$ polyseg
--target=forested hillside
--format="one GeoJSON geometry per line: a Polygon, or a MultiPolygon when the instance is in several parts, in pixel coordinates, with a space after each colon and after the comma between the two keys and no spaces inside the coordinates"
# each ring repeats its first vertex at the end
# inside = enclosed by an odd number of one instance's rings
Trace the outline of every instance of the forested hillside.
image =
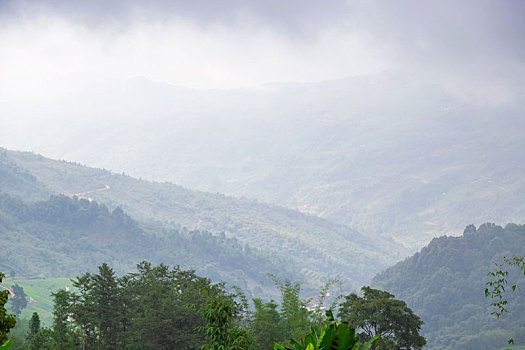
{"type": "MultiPolygon", "coordinates": [[[[351,288],[356,288],[370,280],[374,274],[403,256],[404,249],[393,241],[379,238],[372,242],[359,233],[345,226],[292,210],[244,199],[237,199],[218,194],[187,190],[179,186],[168,183],[157,183],[134,179],[128,176],[63,161],[54,161],[35,154],[2,150],[0,166],[14,168],[31,178],[30,187],[25,189],[25,193],[31,192],[34,187],[42,185],[32,193],[31,198],[48,199],[48,193],[74,195],[86,199],[94,199],[106,205],[112,210],[119,206],[127,213],[138,220],[178,229],[182,228],[206,230],[216,234],[224,232],[226,236],[236,238],[243,244],[266,251],[273,251],[294,262],[310,282],[318,287],[329,277],[338,277],[351,288]]],[[[16,195],[19,190],[8,185],[15,180],[0,177],[0,187],[9,193],[16,195]]]]}
{"type": "Polygon", "coordinates": [[[513,337],[518,345],[525,341],[525,288],[525,279],[522,272],[509,267],[509,285],[517,282],[521,287],[513,293],[509,291],[505,296],[508,300],[508,313],[497,319],[489,313],[497,310],[490,306],[491,301],[484,294],[485,284],[489,279],[488,273],[495,268],[493,262],[502,263],[504,256],[525,256],[525,225],[508,224],[504,228],[491,224],[483,224],[477,230],[472,224],[466,228],[462,237],[451,237],[443,236],[435,239],[419,252],[379,274],[372,280],[372,286],[387,290],[406,302],[424,321],[423,332],[427,339],[429,349],[456,349],[460,350],[493,349],[503,348],[509,338],[513,337]]]}
{"type": "Polygon", "coordinates": [[[260,252],[246,244],[240,244],[236,239],[203,231],[164,229],[158,226],[138,224],[118,207],[110,211],[105,205],[83,199],[55,196],[46,201],[26,203],[19,199],[5,194],[0,194],[0,243],[3,252],[0,256],[0,270],[16,274],[17,278],[73,277],[86,271],[94,271],[101,262],[111,263],[120,274],[132,271],[136,264],[145,259],[157,263],[166,263],[194,269],[215,281],[226,281],[240,287],[248,293],[264,294],[265,286],[274,285],[268,277],[267,273],[301,279],[298,268],[291,261],[266,252],[260,252]]]}

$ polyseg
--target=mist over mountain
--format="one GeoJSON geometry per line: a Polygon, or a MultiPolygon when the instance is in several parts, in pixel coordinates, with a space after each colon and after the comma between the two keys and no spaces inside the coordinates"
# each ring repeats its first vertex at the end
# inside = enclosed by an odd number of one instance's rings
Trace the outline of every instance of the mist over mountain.
{"type": "MultiPolygon", "coordinates": [[[[362,300],[356,291],[370,283],[391,293],[361,289],[364,298],[376,296],[398,309],[366,315],[374,322],[404,309],[412,317],[391,334],[383,334],[379,347],[419,348],[425,341],[430,349],[499,349],[511,337],[523,344],[525,304],[519,287],[508,301],[514,313],[495,321],[482,289],[492,262],[510,254],[523,258],[525,202],[525,2],[513,0],[399,0],[284,0],[171,0],[0,0],[0,276],[9,275],[0,287],[17,288],[17,300],[1,288],[15,314],[23,308],[22,288],[26,288],[30,304],[10,335],[0,329],[0,344],[12,336],[14,350],[29,348],[197,348],[208,341],[211,348],[230,346],[231,341],[213,345],[204,336],[221,334],[248,349],[269,350],[291,338],[299,339],[325,320],[321,305],[330,288],[330,299],[362,300]],[[82,296],[65,290],[56,304],[63,313],[51,320],[53,305],[49,293],[68,285],[67,278],[84,272],[82,296]],[[230,329],[210,330],[213,315],[231,311],[230,329]],[[254,313],[249,313],[242,295],[227,292],[220,281],[239,286],[253,302],[254,313]],[[52,328],[37,330],[38,313],[26,320],[36,310],[52,328]],[[175,268],[172,272],[162,263],[195,269],[199,276],[175,268]],[[220,283],[205,297],[201,289],[211,281],[220,283]]],[[[349,318],[349,325],[370,339],[377,330],[349,318]]],[[[0,297],[0,325],[4,314],[0,297]]]]}
{"type": "MultiPolygon", "coordinates": [[[[261,200],[295,209],[347,225],[372,237],[379,235],[393,238],[413,250],[437,235],[452,232],[458,233],[469,222],[523,222],[525,207],[521,199],[525,191],[524,172],[525,122],[521,114],[525,106],[525,85],[520,77],[489,87],[451,86],[440,80],[426,80],[419,76],[391,72],[378,75],[307,84],[274,84],[258,89],[212,90],[193,90],[138,78],[127,81],[103,84],[42,106],[41,110],[54,115],[53,122],[40,120],[38,129],[30,129],[12,119],[0,132],[6,146],[21,149],[33,149],[47,155],[109,169],[152,180],[173,182],[189,188],[261,200]]],[[[33,104],[29,110],[36,111],[41,107],[33,104]]],[[[29,113],[20,106],[18,113],[29,113]]]]}

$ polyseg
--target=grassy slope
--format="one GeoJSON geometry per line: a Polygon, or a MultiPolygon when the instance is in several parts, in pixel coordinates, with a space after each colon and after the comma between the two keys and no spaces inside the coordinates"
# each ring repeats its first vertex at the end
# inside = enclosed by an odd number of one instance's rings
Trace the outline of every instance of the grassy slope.
{"type": "MultiPolygon", "coordinates": [[[[33,312],[37,312],[45,325],[50,326],[52,321],[53,303],[51,293],[67,287],[72,287],[70,279],[66,278],[27,279],[9,279],[9,278],[4,281],[6,286],[10,287],[15,284],[19,285],[23,288],[29,302],[27,307],[23,309],[20,318],[30,318],[33,312]]],[[[8,310],[10,306],[10,303],[8,303],[8,310]]]]}

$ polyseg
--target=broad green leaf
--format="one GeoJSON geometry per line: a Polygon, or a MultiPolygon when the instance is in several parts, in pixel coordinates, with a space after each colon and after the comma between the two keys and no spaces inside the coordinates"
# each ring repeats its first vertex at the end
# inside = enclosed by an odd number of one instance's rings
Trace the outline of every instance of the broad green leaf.
{"type": "Polygon", "coordinates": [[[0,350],[7,350],[11,348],[12,344],[12,340],[8,340],[7,342],[0,346],[0,350]]]}

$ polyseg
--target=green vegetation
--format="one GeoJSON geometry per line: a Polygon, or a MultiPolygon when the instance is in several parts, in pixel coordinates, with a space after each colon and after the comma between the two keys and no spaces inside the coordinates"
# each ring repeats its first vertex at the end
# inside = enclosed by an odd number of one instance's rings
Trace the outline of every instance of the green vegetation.
{"type": "MultiPolygon", "coordinates": [[[[119,208],[110,211],[106,206],[84,199],[55,196],[46,201],[27,203],[5,194],[0,194],[0,241],[6,252],[0,256],[0,270],[14,271],[18,282],[28,296],[40,302],[39,292],[23,283],[30,283],[27,278],[44,277],[70,277],[86,271],[94,271],[98,261],[109,261],[120,274],[129,271],[142,259],[148,259],[156,263],[165,262],[194,269],[216,281],[224,280],[252,292],[256,289],[263,294],[263,288],[268,290],[272,282],[265,276],[269,273],[299,278],[299,273],[294,271],[294,264],[288,260],[258,250],[247,244],[241,245],[236,239],[203,231],[167,229],[152,224],[142,225],[134,221],[119,208]]],[[[30,309],[25,316],[30,317],[32,311],[40,311],[44,317],[51,311],[37,303],[38,309],[30,309]]]]}
{"type": "MultiPolygon", "coordinates": [[[[9,296],[9,291],[3,289],[0,293],[0,344],[4,344],[8,340],[7,335],[9,333],[10,329],[14,327],[16,323],[16,316],[8,313],[5,307],[7,301],[9,296]]],[[[5,276],[1,271],[0,271],[0,284],[5,276]]]]}
{"type": "MultiPolygon", "coordinates": [[[[54,161],[28,153],[2,151],[0,157],[0,270],[9,271],[10,279],[6,284],[17,294],[7,305],[20,316],[18,324],[11,332],[13,349],[39,346],[43,349],[72,348],[173,348],[246,349],[271,350],[277,341],[285,347],[321,348],[321,333],[316,327],[323,323],[344,339],[377,340],[377,347],[384,348],[421,347],[427,340],[429,348],[460,349],[501,348],[509,337],[522,345],[525,341],[525,300],[520,293],[502,294],[509,280],[513,290],[525,282],[523,273],[505,269],[514,265],[523,270],[523,259],[504,257],[525,256],[525,226],[509,224],[504,228],[491,224],[467,227],[462,237],[438,237],[415,255],[377,275],[372,282],[372,288],[363,288],[363,297],[351,292],[339,308],[343,324],[326,318],[300,297],[304,285],[308,294],[320,288],[329,277],[339,277],[345,290],[351,291],[396,257],[385,252],[402,252],[397,244],[383,239],[373,241],[343,225],[294,211],[247,200],[185,190],[169,183],[153,183],[65,162],[54,161]],[[483,291],[492,296],[499,313],[509,310],[509,315],[498,319],[491,316],[483,291]],[[228,292],[220,281],[239,286],[252,299],[253,311],[239,293],[228,292]],[[489,285],[483,284],[493,261],[500,262],[489,285]],[[63,288],[70,283],[58,278],[79,275],[68,291],[63,288]],[[275,287],[268,277],[269,273],[277,276],[275,287]],[[109,262],[97,268],[99,261],[109,262]]],[[[396,221],[390,230],[402,224],[396,221]]]]}
{"type": "Polygon", "coordinates": [[[378,346],[382,349],[421,349],[426,343],[426,339],[418,334],[423,323],[419,317],[413,313],[411,309],[407,307],[404,301],[394,299],[394,295],[386,292],[368,287],[362,287],[363,298],[354,293],[347,295],[339,310],[338,316],[352,327],[363,331],[358,336],[363,340],[368,341],[378,336],[378,346]]]}
{"type": "Polygon", "coordinates": [[[328,350],[332,349],[345,350],[367,350],[376,344],[379,339],[379,335],[375,336],[362,344],[359,338],[356,334],[356,330],[352,328],[345,322],[340,323],[335,320],[330,310],[326,312],[327,319],[321,328],[312,326],[310,333],[306,334],[303,339],[299,341],[293,339],[289,342],[294,346],[284,346],[276,343],[273,349],[278,350],[328,350]]]}
{"type": "MultiPolygon", "coordinates": [[[[23,309],[19,318],[21,320],[30,318],[34,312],[38,313],[43,325],[51,326],[52,320],[53,302],[51,294],[61,289],[73,287],[69,278],[54,278],[18,279],[14,280],[6,280],[4,286],[11,287],[16,283],[22,287],[28,298],[28,303],[27,308],[23,309]]],[[[21,322],[18,322],[16,328],[22,326],[21,322]]],[[[11,301],[7,304],[10,308],[11,301]]]]}
{"type": "MultiPolygon", "coordinates": [[[[510,258],[504,257],[502,263],[498,263],[494,262],[496,266],[496,271],[490,271],[488,275],[492,278],[486,283],[487,287],[485,290],[485,296],[492,299],[491,305],[497,309],[490,314],[499,317],[510,310],[507,309],[508,300],[504,298],[505,288],[508,285],[509,267],[517,267],[525,276],[525,257],[521,256],[521,257],[514,256],[510,258]]],[[[520,286],[514,283],[511,287],[513,293],[520,286]]],[[[514,344],[514,339],[510,338],[508,342],[510,344],[514,344]]]]}
{"type": "MultiPolygon", "coordinates": [[[[374,278],[371,285],[392,293],[404,301],[426,323],[422,328],[422,334],[426,337],[429,348],[464,349],[496,349],[504,346],[509,338],[513,338],[518,345],[525,341],[525,300],[522,293],[513,293],[507,297],[509,313],[506,317],[497,319],[490,314],[494,310],[489,307],[484,293],[487,272],[492,270],[494,262],[501,262],[504,256],[525,256],[525,225],[508,224],[505,228],[491,224],[483,224],[477,229],[471,225],[466,228],[462,237],[440,237],[435,239],[418,253],[388,269],[374,278]]],[[[516,271],[509,271],[508,278],[520,286],[525,282],[523,274],[516,271]]]]}
{"type": "Polygon", "coordinates": [[[243,314],[247,305],[235,301],[232,295],[225,294],[224,291],[212,294],[208,288],[206,292],[208,299],[200,309],[205,325],[199,329],[203,331],[208,339],[209,343],[202,346],[203,350],[244,350],[253,348],[253,338],[251,332],[242,326],[243,314]]]}
{"type": "MultiPolygon", "coordinates": [[[[264,304],[261,299],[252,299],[256,310],[250,310],[248,300],[238,288],[227,289],[224,283],[212,283],[210,279],[198,276],[194,271],[163,265],[154,266],[145,260],[136,266],[136,270],[119,278],[110,266],[104,263],[98,267],[98,273],[86,273],[72,280],[73,290],[62,289],[53,293],[53,319],[51,327],[42,326],[39,314],[34,312],[30,319],[23,319],[25,332],[12,332],[14,349],[173,349],[245,350],[298,349],[319,350],[338,349],[361,350],[369,349],[380,340],[380,333],[366,341],[361,340],[355,329],[349,327],[348,322],[337,322],[330,311],[320,318],[320,311],[324,306],[314,309],[307,308],[309,300],[300,299],[301,285],[288,280],[276,282],[281,292],[281,305],[271,301],[264,304]]],[[[330,282],[322,292],[330,289],[330,282]]]]}
{"type": "MultiPolygon", "coordinates": [[[[236,199],[221,195],[187,190],[169,183],[155,183],[134,179],[128,176],[60,161],[55,161],[29,153],[15,152],[3,150],[0,154],[3,163],[29,174],[43,188],[34,192],[30,198],[37,196],[41,200],[48,200],[48,193],[75,195],[82,201],[96,200],[100,207],[107,207],[110,213],[120,206],[127,214],[145,225],[168,227],[179,232],[186,226],[189,230],[207,230],[215,235],[224,232],[227,238],[235,238],[241,246],[248,245],[261,251],[284,252],[279,258],[301,266],[301,273],[311,286],[319,289],[327,279],[336,277],[340,279],[348,289],[355,288],[368,282],[372,276],[400,256],[403,249],[391,240],[378,238],[373,243],[362,235],[346,226],[292,210],[244,199],[236,199]],[[354,271],[350,275],[342,271],[354,271]]],[[[13,195],[18,195],[20,191],[7,185],[14,181],[0,178],[0,188],[13,195]]],[[[99,261],[110,261],[111,257],[100,252],[92,261],[91,268],[99,261]]],[[[126,267],[139,261],[126,262],[126,267]]],[[[156,262],[152,257],[138,255],[156,262]]],[[[203,267],[200,263],[191,267],[203,267]]],[[[105,235],[98,240],[109,238],[105,235]]],[[[61,271],[68,266],[57,268],[61,271]]],[[[119,265],[114,267],[119,271],[119,265]]]]}
{"type": "MultiPolygon", "coordinates": [[[[136,266],[136,271],[118,278],[111,267],[105,263],[98,267],[98,273],[86,273],[72,280],[74,291],[62,289],[53,293],[53,318],[52,327],[42,327],[39,315],[35,311],[29,320],[25,319],[27,331],[21,336],[18,332],[14,349],[26,348],[33,349],[194,349],[201,348],[211,350],[255,350],[272,349],[274,343],[295,334],[301,336],[310,329],[317,329],[319,346],[314,349],[328,349],[329,344],[359,344],[354,330],[336,322],[330,312],[322,320],[325,324],[324,330],[319,332],[316,313],[306,309],[307,302],[299,298],[300,285],[287,280],[279,285],[282,297],[280,311],[277,304],[270,302],[270,307],[265,309],[260,299],[253,300],[257,310],[249,311],[247,298],[235,287],[232,292],[226,290],[224,283],[213,283],[207,278],[200,277],[190,270],[183,270],[179,267],[172,268],[162,264],[156,266],[144,261],[136,266]],[[274,322],[273,333],[260,326],[274,322]]],[[[358,349],[369,349],[365,346],[358,349]]]]}

